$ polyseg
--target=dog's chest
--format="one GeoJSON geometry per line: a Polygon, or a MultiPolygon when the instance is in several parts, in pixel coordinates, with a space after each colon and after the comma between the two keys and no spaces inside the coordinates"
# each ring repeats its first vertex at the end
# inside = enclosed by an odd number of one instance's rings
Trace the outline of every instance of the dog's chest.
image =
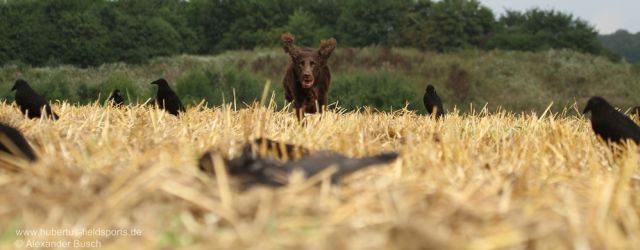
{"type": "Polygon", "coordinates": [[[303,100],[302,101],[304,105],[314,105],[318,98],[318,90],[315,88],[310,88],[312,89],[303,90],[301,94],[303,94],[301,96],[303,100]]]}

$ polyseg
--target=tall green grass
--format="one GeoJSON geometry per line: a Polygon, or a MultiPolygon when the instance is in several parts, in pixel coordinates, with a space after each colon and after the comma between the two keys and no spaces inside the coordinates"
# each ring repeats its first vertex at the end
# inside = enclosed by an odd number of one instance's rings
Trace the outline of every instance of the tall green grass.
{"type": "MultiPolygon", "coordinates": [[[[562,50],[552,50],[537,53],[505,51],[476,51],[472,50],[449,54],[439,54],[409,49],[369,47],[338,49],[330,60],[333,78],[329,101],[338,103],[342,108],[353,109],[367,105],[380,110],[400,109],[408,103],[408,108],[424,114],[421,97],[427,84],[434,84],[447,109],[451,110],[455,106],[464,113],[472,103],[475,107],[487,104],[490,109],[500,107],[517,112],[542,111],[553,101],[555,111],[574,103],[583,104],[591,95],[601,95],[623,109],[640,104],[640,71],[638,66],[625,63],[614,63],[605,58],[562,50]]],[[[209,105],[219,105],[225,102],[250,103],[259,99],[267,80],[273,81],[269,90],[275,92],[278,103],[283,103],[281,80],[289,59],[281,49],[258,49],[251,51],[233,51],[214,56],[181,56],[155,59],[143,65],[109,64],[94,68],[82,69],[68,66],[33,68],[22,64],[0,67],[0,97],[13,102],[13,93],[9,91],[16,78],[24,78],[39,92],[51,100],[64,100],[74,103],[83,104],[105,99],[113,89],[119,88],[131,103],[142,102],[155,95],[155,88],[150,82],[160,77],[167,78],[188,107],[204,101],[209,105]]]]}

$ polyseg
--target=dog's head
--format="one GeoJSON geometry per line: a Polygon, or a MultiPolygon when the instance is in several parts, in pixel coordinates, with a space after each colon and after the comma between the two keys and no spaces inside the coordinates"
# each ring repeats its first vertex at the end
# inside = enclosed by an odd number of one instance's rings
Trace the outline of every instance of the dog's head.
{"type": "Polygon", "coordinates": [[[281,38],[285,52],[290,55],[294,68],[295,74],[298,79],[295,79],[300,82],[302,88],[309,88],[313,87],[316,80],[322,67],[326,66],[327,61],[330,56],[336,47],[337,43],[335,39],[331,38],[326,40],[322,40],[319,49],[305,48],[300,48],[294,45],[294,36],[290,33],[286,33],[281,36],[281,38]]]}

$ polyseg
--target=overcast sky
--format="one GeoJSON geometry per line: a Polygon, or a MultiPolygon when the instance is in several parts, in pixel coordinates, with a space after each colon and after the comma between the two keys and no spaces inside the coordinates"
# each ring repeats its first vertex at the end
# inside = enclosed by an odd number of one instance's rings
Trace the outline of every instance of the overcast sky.
{"type": "Polygon", "coordinates": [[[568,13],[587,21],[597,29],[602,34],[609,34],[614,32],[619,29],[625,29],[633,33],[640,32],[640,0],[544,0],[478,0],[482,3],[493,10],[498,17],[507,9],[522,11],[535,7],[539,7],[545,9],[553,9],[568,13]]]}

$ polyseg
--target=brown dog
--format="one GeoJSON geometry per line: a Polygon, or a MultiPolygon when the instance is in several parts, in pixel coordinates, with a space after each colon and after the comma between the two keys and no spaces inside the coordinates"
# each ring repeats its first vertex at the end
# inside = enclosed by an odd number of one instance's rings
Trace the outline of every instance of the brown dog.
{"type": "Polygon", "coordinates": [[[328,105],[328,94],[331,82],[331,75],[330,70],[327,64],[328,59],[336,47],[337,43],[335,39],[322,40],[319,49],[296,47],[294,44],[294,36],[289,33],[284,33],[281,38],[285,52],[289,54],[291,58],[289,65],[287,68],[283,82],[285,93],[285,98],[288,102],[292,102],[299,120],[303,118],[305,113],[311,113],[322,112],[324,107],[328,105]]]}

